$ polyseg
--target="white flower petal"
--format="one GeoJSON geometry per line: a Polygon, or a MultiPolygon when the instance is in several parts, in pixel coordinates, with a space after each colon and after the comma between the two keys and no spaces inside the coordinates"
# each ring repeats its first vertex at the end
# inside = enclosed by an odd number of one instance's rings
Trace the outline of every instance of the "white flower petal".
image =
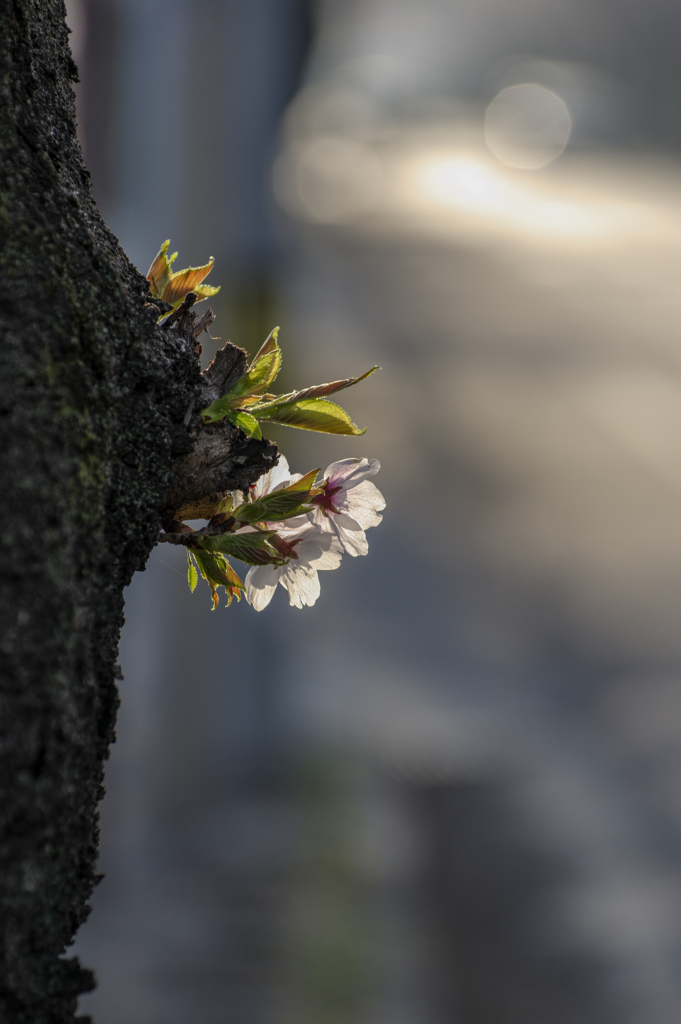
{"type": "Polygon", "coordinates": [[[327,468],[324,475],[329,481],[331,487],[342,486],[344,491],[355,487],[368,477],[376,474],[380,469],[380,462],[376,459],[369,460],[363,459],[346,459],[330,464],[327,468]]]}
{"type": "Polygon", "coordinates": [[[278,464],[257,480],[254,486],[254,496],[258,498],[288,484],[290,479],[290,471],[286,456],[280,455],[278,464]]]}
{"type": "Polygon", "coordinates": [[[344,515],[333,515],[329,520],[332,529],[339,541],[344,551],[354,557],[368,554],[368,543],[364,532],[354,520],[344,515]]]}
{"type": "Polygon", "coordinates": [[[383,495],[368,478],[380,470],[380,461],[363,459],[343,460],[332,464],[326,468],[329,496],[338,513],[316,507],[307,517],[310,523],[315,526],[323,533],[337,536],[344,551],[354,556],[364,555],[369,551],[364,530],[379,525],[382,519],[379,512],[386,507],[383,495]]]}
{"type": "Polygon", "coordinates": [[[341,506],[342,512],[357,522],[359,526],[365,529],[379,525],[383,517],[377,511],[384,509],[386,504],[382,494],[372,482],[364,480],[350,490],[341,506]]]}
{"type": "MultiPolygon", "coordinates": [[[[311,524],[324,534],[330,534],[336,536],[339,540],[343,550],[353,556],[364,555],[368,554],[368,544],[363,529],[357,521],[352,517],[343,513],[339,514],[329,513],[326,517],[318,507],[308,514],[311,524]]],[[[378,525],[373,519],[372,512],[372,520],[368,525],[378,525]]],[[[379,523],[382,517],[375,515],[379,523]]]]}
{"type": "Polygon", "coordinates": [[[299,535],[309,527],[310,523],[307,515],[302,515],[294,518],[275,523],[268,524],[278,532],[285,539],[289,540],[295,535],[299,535]]]}
{"type": "Polygon", "coordinates": [[[319,530],[325,532],[333,532],[333,528],[331,527],[329,517],[324,515],[323,511],[317,505],[311,512],[307,513],[306,519],[319,530]]]}
{"type": "Polygon", "coordinates": [[[332,539],[337,542],[338,547],[332,550],[322,551],[316,559],[310,561],[310,565],[318,571],[328,571],[336,569],[340,566],[342,559],[342,549],[335,535],[332,539]]]}
{"type": "Polygon", "coordinates": [[[301,565],[292,561],[285,566],[279,581],[288,592],[290,605],[300,608],[314,605],[320,593],[320,585],[316,570],[308,566],[301,565]]]}
{"type": "Polygon", "coordinates": [[[256,611],[261,611],[269,604],[274,594],[282,569],[271,565],[251,567],[245,579],[247,602],[253,606],[256,611]]]}
{"type": "Polygon", "coordinates": [[[337,568],[341,562],[343,549],[336,535],[329,533],[322,533],[317,527],[312,527],[302,541],[295,547],[298,555],[298,564],[306,565],[318,570],[331,570],[337,568]]]}
{"type": "Polygon", "coordinates": [[[320,534],[319,541],[322,545],[322,550],[319,556],[310,561],[310,565],[319,571],[324,570],[326,571],[335,569],[339,567],[342,560],[343,548],[338,538],[335,534],[320,534]]]}

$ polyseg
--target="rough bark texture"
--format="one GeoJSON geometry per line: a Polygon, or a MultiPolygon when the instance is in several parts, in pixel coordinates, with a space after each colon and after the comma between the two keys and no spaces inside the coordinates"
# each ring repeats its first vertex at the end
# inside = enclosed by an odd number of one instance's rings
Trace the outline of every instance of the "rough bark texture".
{"type": "MultiPolygon", "coordinates": [[[[125,585],[144,564],[164,517],[172,518],[175,473],[205,442],[197,411],[210,381],[201,378],[191,330],[157,327],[159,309],[150,298],[146,282],[129,262],[97,213],[75,136],[72,84],[76,72],[69,53],[62,0],[0,0],[0,389],[0,659],[0,1021],[4,1024],[60,1024],[73,1021],[78,994],[92,986],[92,975],[62,953],[87,913],[87,902],[96,880],[97,804],[102,795],[103,763],[113,736],[117,697],[114,677],[125,585]]],[[[276,449],[267,443],[250,441],[228,424],[210,432],[220,440],[213,468],[220,477],[210,493],[251,483],[276,461],[276,449]]],[[[211,501],[185,481],[182,501],[208,507],[211,501]]]]}

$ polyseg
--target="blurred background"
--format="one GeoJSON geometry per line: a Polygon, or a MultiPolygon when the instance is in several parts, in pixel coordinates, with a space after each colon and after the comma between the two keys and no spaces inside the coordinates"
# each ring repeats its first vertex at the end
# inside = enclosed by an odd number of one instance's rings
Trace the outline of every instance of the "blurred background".
{"type": "Polygon", "coordinates": [[[366,558],[345,558],[339,572],[322,574],[322,597],[313,609],[292,610],[282,589],[261,615],[243,604],[211,613],[206,585],[189,594],[182,552],[159,548],[129,588],[122,648],[122,705],[102,811],[101,883],[75,949],[100,980],[80,1008],[104,1024],[679,1024],[681,1009],[681,7],[671,0],[68,0],[81,139],[102,214],[142,273],[167,237],[181,267],[215,257],[215,334],[255,352],[274,324],[281,324],[285,389],[384,368],[343,403],[368,433],[359,439],[272,430],[296,472],[351,456],[379,457],[387,510],[366,558]]]}

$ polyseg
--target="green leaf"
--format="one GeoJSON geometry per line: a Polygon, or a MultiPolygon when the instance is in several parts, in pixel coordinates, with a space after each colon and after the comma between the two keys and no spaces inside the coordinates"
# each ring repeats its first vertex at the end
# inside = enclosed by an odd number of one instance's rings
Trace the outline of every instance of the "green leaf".
{"type": "MultiPolygon", "coordinates": [[[[227,394],[213,402],[201,412],[203,423],[217,422],[234,411],[240,411],[261,401],[278,374],[281,366],[281,351],[277,342],[279,328],[275,328],[257,354],[246,373],[239,379],[227,394]]],[[[247,433],[260,439],[261,435],[255,419],[249,416],[241,422],[230,415],[231,419],[247,433]]]]}
{"type": "Polygon", "coordinates": [[[233,409],[232,401],[227,396],[225,396],[212,402],[209,406],[204,408],[201,412],[202,423],[209,424],[217,422],[225,418],[233,409]]]}
{"type": "MultiPolygon", "coordinates": [[[[270,336],[274,345],[265,353],[256,357],[247,372],[235,384],[225,398],[229,398],[232,402],[233,407],[242,407],[254,404],[266,393],[278,374],[281,366],[282,353],[276,342],[276,337],[274,333],[270,336]]],[[[270,338],[262,348],[268,348],[270,338]]]]}
{"type": "Polygon", "coordinates": [[[270,538],[274,535],[275,531],[263,531],[251,533],[225,534],[220,536],[202,538],[200,544],[202,549],[232,556],[247,564],[252,565],[281,564],[283,560],[281,556],[270,544],[270,538]]]}
{"type": "Polygon", "coordinates": [[[233,495],[231,493],[227,493],[218,504],[215,512],[229,514],[232,510],[234,503],[233,495]]]}
{"type": "Polygon", "coordinates": [[[213,296],[220,291],[221,286],[202,285],[204,284],[193,287],[193,291],[197,294],[199,300],[213,296]]]}
{"type": "Polygon", "coordinates": [[[232,411],[227,414],[231,421],[248,435],[254,437],[259,440],[263,437],[257,419],[248,413],[243,411],[232,411]]]}
{"type": "Polygon", "coordinates": [[[249,404],[255,404],[268,389],[277,376],[281,366],[281,351],[278,347],[276,350],[260,358],[255,364],[233,387],[228,394],[236,406],[243,406],[249,404]]]}
{"type": "Polygon", "coordinates": [[[198,577],[197,570],[192,560],[189,550],[187,550],[188,568],[188,583],[191,591],[193,594],[198,582],[198,577]]]}
{"type": "Polygon", "coordinates": [[[245,586],[227,561],[222,556],[194,549],[192,553],[204,578],[210,581],[211,579],[218,585],[222,585],[226,587],[234,587],[244,590],[245,586]]]}
{"type": "Polygon", "coordinates": [[[296,481],[288,485],[280,490],[273,493],[279,494],[284,493],[289,494],[301,494],[314,491],[316,493],[323,488],[315,488],[315,481],[320,471],[319,467],[310,471],[306,474],[302,476],[296,481]]]}
{"type": "Polygon", "coordinates": [[[361,429],[354,424],[345,410],[334,403],[322,398],[307,398],[300,400],[277,400],[255,407],[252,412],[259,420],[265,420],[303,429],[312,430],[328,433],[356,436],[362,435],[366,429],[361,429]]]}
{"type": "Polygon", "coordinates": [[[202,421],[206,424],[217,423],[226,417],[249,436],[252,436],[259,440],[262,436],[257,419],[248,413],[234,408],[228,395],[213,402],[201,412],[202,421]]]}
{"type": "Polygon", "coordinates": [[[276,495],[269,496],[241,506],[234,512],[235,517],[243,524],[254,524],[262,522],[278,522],[305,514],[311,510],[311,504],[293,496],[281,496],[278,491],[276,495]],[[265,498],[272,498],[267,502],[265,498]]]}
{"type": "Polygon", "coordinates": [[[233,511],[234,517],[239,521],[246,524],[251,524],[270,521],[277,522],[303,514],[310,510],[310,498],[321,490],[313,486],[319,470],[315,468],[295,483],[258,498],[252,502],[246,502],[233,511]]]}
{"type": "Polygon", "coordinates": [[[214,554],[194,548],[192,554],[203,577],[210,584],[213,600],[213,611],[218,603],[217,586],[223,585],[227,595],[228,608],[234,595],[240,602],[241,596],[239,591],[245,591],[245,586],[231,566],[221,554],[214,554]]]}

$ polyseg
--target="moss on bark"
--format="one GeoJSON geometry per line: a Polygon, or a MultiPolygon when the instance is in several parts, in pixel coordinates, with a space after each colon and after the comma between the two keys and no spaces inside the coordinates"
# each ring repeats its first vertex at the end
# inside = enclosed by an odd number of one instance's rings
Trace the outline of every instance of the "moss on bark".
{"type": "MultiPolygon", "coordinates": [[[[188,332],[162,329],[145,280],[129,262],[97,212],[76,139],[72,82],[77,74],[69,53],[62,0],[0,0],[0,381],[0,928],[0,1021],[9,1024],[61,1024],[73,1021],[78,994],[93,985],[92,974],[63,952],[88,912],[87,902],[96,880],[97,804],[102,795],[103,764],[113,737],[118,697],[115,684],[117,645],[123,618],[123,587],[145,562],[157,534],[175,459],[191,450],[196,437],[196,421],[185,427],[186,412],[201,389],[198,361],[188,332]]],[[[238,468],[238,480],[256,479],[277,455],[267,443],[250,449],[238,468]]]]}

